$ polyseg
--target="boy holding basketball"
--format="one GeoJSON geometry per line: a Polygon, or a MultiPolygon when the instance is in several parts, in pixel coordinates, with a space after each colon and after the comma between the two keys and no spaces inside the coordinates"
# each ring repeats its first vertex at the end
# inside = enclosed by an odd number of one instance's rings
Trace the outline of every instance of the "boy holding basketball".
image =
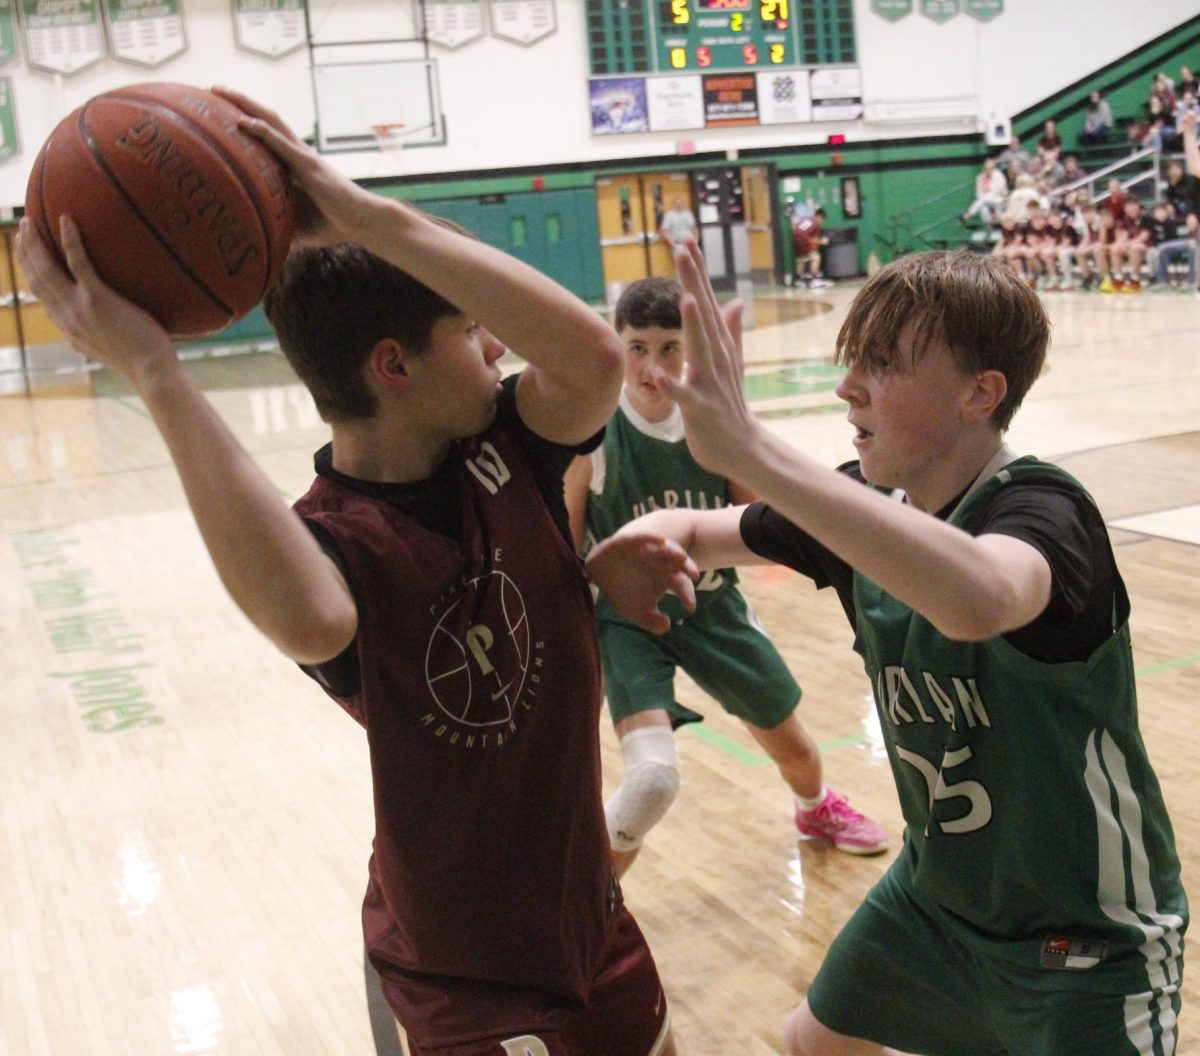
{"type": "Polygon", "coordinates": [[[1003,262],[986,256],[934,252],[910,255],[884,267],[857,294],[837,340],[837,358],[848,370],[837,391],[848,404],[859,460],[834,472],[778,439],[751,415],[743,395],[736,309],[721,313],[696,255],[679,253],[688,372],[678,381],[660,372],[656,383],[679,404],[696,461],[753,487],[764,502],[712,512],[661,510],[632,523],[591,552],[588,568],[613,605],[648,626],[663,583],[631,566],[641,548],[676,543],[703,568],[777,561],[838,590],[870,679],[907,825],[903,851],[834,942],[785,1035],[796,1056],[864,1056],[899,1051],[947,1056],[1149,1054],[1175,1051],[1187,907],[1170,822],[1138,729],[1126,594],[1100,513],[1080,484],[1057,467],[1008,450],[1003,432],[1043,365],[1050,326],[1037,296],[1003,262]]]}
{"type": "Polygon", "coordinates": [[[552,1056],[673,1054],[668,1017],[652,956],[622,901],[608,850],[600,792],[598,725],[600,681],[591,594],[570,540],[560,482],[571,456],[590,447],[614,408],[620,383],[619,346],[601,318],[550,280],[504,254],[352,184],[310,150],[273,115],[238,94],[224,94],[255,118],[242,124],[285,162],[307,211],[306,248],[295,248],[265,306],[284,350],[332,428],[332,443],[316,454],[317,478],[308,493],[290,511],[186,375],[163,328],[99,282],[70,223],[63,226],[68,275],[24,224],[18,254],[34,290],[74,345],[131,378],[168,444],[202,535],[227,589],[253,622],[366,728],[377,822],[362,919],[367,949],[414,1056],[552,1056]],[[519,349],[530,366],[501,383],[502,340],[519,349]]]}
{"type": "MultiPolygon", "coordinates": [[[[606,699],[622,749],[624,780],[605,806],[613,852],[619,875],[633,862],[649,830],[667,813],[679,789],[679,771],[672,727],[689,719],[674,701],[675,668],[681,667],[729,713],[738,718],[779,769],[795,795],[794,816],[799,833],[854,854],[877,854],[889,845],[883,829],[850,807],[845,798],[824,785],[820,751],[794,714],[802,692],[776,649],[762,630],[737,585],[736,571],[728,568],[708,572],[696,586],[697,610],[688,614],[674,601],[667,630],[657,636],[621,617],[601,595],[596,604],[606,699]]],[[[689,455],[678,406],[652,382],[656,370],[678,378],[685,368],[677,281],[654,276],[629,284],[617,302],[614,323],[625,350],[625,381],[617,411],[609,423],[603,444],[589,455],[577,458],[566,476],[567,503],[578,546],[593,546],[645,510],[676,505],[704,509],[752,501],[753,497],[735,482],[702,469],[689,455]]]]}

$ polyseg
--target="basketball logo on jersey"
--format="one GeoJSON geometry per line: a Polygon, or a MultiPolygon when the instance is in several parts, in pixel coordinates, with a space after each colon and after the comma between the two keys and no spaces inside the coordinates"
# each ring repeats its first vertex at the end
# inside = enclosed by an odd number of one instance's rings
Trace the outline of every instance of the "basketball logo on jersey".
{"type": "Polygon", "coordinates": [[[516,730],[520,712],[529,710],[539,681],[541,641],[532,641],[524,599],[514,580],[502,571],[493,570],[463,582],[460,589],[447,599],[443,611],[437,615],[427,646],[425,665],[426,682],[439,712],[423,720],[438,736],[465,747],[499,746],[516,730]]]}
{"type": "Polygon", "coordinates": [[[535,1036],[526,1035],[502,1041],[501,1045],[507,1056],[549,1056],[549,1051],[545,1043],[535,1036]]]}

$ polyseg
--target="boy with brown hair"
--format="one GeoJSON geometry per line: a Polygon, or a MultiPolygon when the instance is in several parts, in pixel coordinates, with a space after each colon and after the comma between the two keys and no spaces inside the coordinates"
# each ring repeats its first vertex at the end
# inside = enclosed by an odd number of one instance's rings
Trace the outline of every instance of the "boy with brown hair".
{"type": "MultiPolygon", "coordinates": [[[[680,777],[672,727],[701,718],[674,702],[674,678],[680,667],[739,721],[774,762],[795,796],[794,819],[800,834],[853,854],[872,855],[887,850],[888,838],[879,825],[854,810],[843,796],[825,786],[820,751],[795,714],[802,691],[740,592],[735,569],[709,571],[697,586],[698,607],[690,614],[675,604],[655,635],[620,616],[601,593],[596,605],[606,698],[623,754],[623,782],[605,804],[610,838],[619,875],[631,865],[649,831],[666,814],[678,793],[680,777]]],[[[625,378],[618,408],[608,425],[603,444],[590,454],[576,459],[566,477],[566,496],[576,540],[581,549],[593,546],[646,510],[676,506],[705,510],[754,500],[738,483],[700,468],[688,452],[679,409],[652,381],[657,371],[678,379],[685,367],[677,281],[656,276],[630,284],[621,295],[615,308],[615,327],[624,347],[625,378]]]]}
{"type": "Polygon", "coordinates": [[[331,427],[332,442],[316,453],[316,480],[291,511],[187,375],[161,326],[99,281],[73,224],[63,222],[66,271],[23,222],[17,257],[48,312],[78,349],[129,377],[169,446],[202,536],[227,589],[252,622],[364,726],[370,751],[376,826],[362,916],[366,948],[414,1056],[669,1056],[675,1051],[653,957],[621,898],[609,851],[600,792],[600,676],[590,591],[569,535],[560,482],[572,457],[593,445],[615,405],[620,383],[620,350],[610,329],[594,312],[542,274],[405,206],[358,188],[303,143],[275,115],[235,92],[221,92],[250,115],[241,126],[264,142],[289,169],[306,216],[307,247],[294,249],[265,305],[283,348],[331,427]],[[497,363],[510,343],[530,365],[502,382],[497,363]]]}
{"type": "Polygon", "coordinates": [[[764,501],[717,512],[659,511],[633,522],[592,552],[588,564],[593,578],[619,609],[645,621],[658,593],[681,586],[632,567],[648,547],[677,545],[702,568],[775,560],[838,591],[871,682],[906,823],[905,846],[839,936],[785,1032],[792,1056],[875,1056],[897,1050],[941,1056],[1148,1054],[1175,1051],[1187,903],[1167,810],[1138,729],[1127,597],[1100,512],[1081,485],[1058,467],[1010,451],[1003,434],[1044,363],[1050,324],[1037,295],[999,260],[974,254],[922,253],[894,261],[869,280],[854,300],[837,340],[837,358],[848,370],[837,391],[847,403],[859,460],[834,472],[793,449],[754,417],[743,396],[737,307],[721,312],[694,251],[679,254],[688,372],[679,381],[660,374],[657,384],[679,403],[696,461],[753,487],[764,501]]]}

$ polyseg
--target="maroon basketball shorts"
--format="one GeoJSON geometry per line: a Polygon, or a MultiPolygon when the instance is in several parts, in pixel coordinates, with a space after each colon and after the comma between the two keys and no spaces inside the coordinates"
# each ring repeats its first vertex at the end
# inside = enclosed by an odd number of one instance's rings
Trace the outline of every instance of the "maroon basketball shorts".
{"type": "Polygon", "coordinates": [[[404,1013],[453,1005],[454,1037],[416,1041],[411,1027],[408,1042],[411,1056],[658,1056],[670,1031],[667,1007],[651,951],[632,915],[622,905],[587,1001],[582,1009],[557,1003],[552,996],[541,993],[409,975],[371,958],[381,976],[384,993],[403,1026],[410,1017],[404,1013]],[[461,1028],[472,1020],[478,1025],[476,1030],[461,1028]]]}

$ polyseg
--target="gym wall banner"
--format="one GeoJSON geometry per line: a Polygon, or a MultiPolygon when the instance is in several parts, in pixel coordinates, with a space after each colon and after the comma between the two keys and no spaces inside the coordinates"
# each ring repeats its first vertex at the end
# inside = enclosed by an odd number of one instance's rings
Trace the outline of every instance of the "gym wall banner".
{"type": "Polygon", "coordinates": [[[531,45],[557,31],[557,13],[554,0],[490,0],[490,19],[492,36],[523,45],[531,45]]]}
{"type": "Polygon", "coordinates": [[[919,0],[921,15],[939,23],[947,21],[958,15],[961,9],[960,0],[919,0]]]}
{"type": "Polygon", "coordinates": [[[897,21],[911,14],[913,10],[913,0],[871,0],[871,9],[873,13],[889,21],[897,21]]]}
{"type": "Polygon", "coordinates": [[[107,54],[101,22],[101,15],[97,0],[22,0],[21,23],[28,65],[32,68],[65,75],[74,75],[102,60],[107,54]]]}
{"type": "Polygon", "coordinates": [[[0,0],[0,64],[6,63],[17,56],[15,18],[11,0],[0,0]]]}
{"type": "Polygon", "coordinates": [[[236,44],[240,49],[273,58],[279,58],[304,46],[308,41],[304,0],[234,0],[232,9],[236,44]]]}
{"type": "Polygon", "coordinates": [[[424,0],[419,9],[424,36],[429,42],[447,50],[453,50],[483,38],[485,29],[483,7],[483,0],[424,0]]]}
{"type": "Polygon", "coordinates": [[[966,14],[986,23],[1004,12],[1004,0],[964,0],[964,10],[966,14]]]}
{"type": "Polygon", "coordinates": [[[178,0],[102,0],[104,18],[107,25],[113,57],[119,61],[154,68],[187,51],[188,45],[183,17],[178,0]]]}

